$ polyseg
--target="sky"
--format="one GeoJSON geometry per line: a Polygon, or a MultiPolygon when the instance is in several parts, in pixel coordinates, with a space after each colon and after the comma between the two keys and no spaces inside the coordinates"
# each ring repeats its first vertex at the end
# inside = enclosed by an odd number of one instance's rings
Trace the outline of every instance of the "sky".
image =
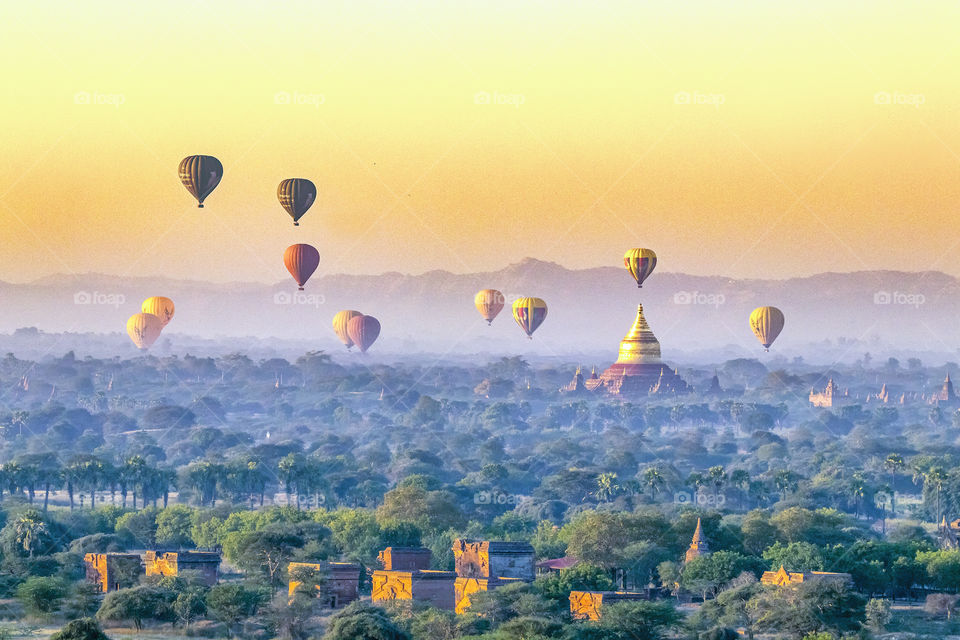
{"type": "Polygon", "coordinates": [[[288,278],[281,259],[286,245],[312,243],[321,253],[319,273],[488,272],[530,256],[576,268],[620,264],[624,250],[637,246],[653,248],[664,271],[763,279],[863,269],[942,270],[960,276],[960,234],[955,233],[960,191],[960,3],[950,2],[627,2],[208,2],[0,2],[0,91],[4,115],[0,141],[0,281],[26,282],[53,274],[97,272],[117,275],[273,282],[288,278]],[[188,154],[214,154],[225,166],[224,179],[201,210],[178,181],[177,164],[188,154]],[[308,177],[318,186],[318,201],[295,229],[276,199],[276,185],[286,177],[308,177]]]}

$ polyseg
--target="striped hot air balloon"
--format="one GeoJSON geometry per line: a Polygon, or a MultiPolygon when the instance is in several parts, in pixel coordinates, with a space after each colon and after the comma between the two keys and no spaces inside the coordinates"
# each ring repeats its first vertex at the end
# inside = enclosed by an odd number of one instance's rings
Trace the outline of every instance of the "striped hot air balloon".
{"type": "Polygon", "coordinates": [[[284,263],[287,269],[295,279],[301,291],[304,289],[304,285],[315,271],[319,265],[320,257],[319,252],[313,246],[306,244],[295,244],[288,247],[284,253],[284,263]]]}
{"type": "Polygon", "coordinates": [[[339,340],[344,343],[348,350],[354,345],[354,341],[350,337],[347,329],[348,323],[352,318],[364,315],[360,312],[355,310],[342,310],[335,315],[332,321],[333,329],[339,340]]]}
{"type": "Polygon", "coordinates": [[[277,195],[281,205],[293,219],[295,226],[299,226],[299,220],[309,209],[316,199],[317,191],[314,183],[307,179],[301,178],[291,178],[282,180],[278,187],[277,195]]]}
{"type": "Polygon", "coordinates": [[[504,296],[500,291],[493,289],[485,289],[478,292],[475,296],[475,305],[480,314],[487,322],[489,326],[494,319],[500,312],[504,305],[504,296]]]}
{"type": "Polygon", "coordinates": [[[543,322],[547,314],[547,305],[542,299],[534,297],[522,297],[514,301],[512,308],[514,319],[520,327],[527,334],[528,338],[532,339],[532,335],[543,322]]]}
{"type": "Polygon", "coordinates": [[[206,155],[194,155],[184,158],[179,164],[179,176],[181,181],[186,188],[198,201],[198,207],[203,208],[205,199],[214,190],[221,180],[223,175],[223,167],[220,161],[215,157],[206,155]]]}
{"type": "Polygon", "coordinates": [[[653,250],[644,248],[635,248],[627,251],[624,256],[624,265],[636,281],[639,288],[654,270],[657,263],[657,256],[653,250]]]}
{"type": "Polygon", "coordinates": [[[772,344],[781,332],[785,323],[785,319],[783,313],[778,308],[770,306],[763,306],[755,309],[751,314],[749,320],[750,327],[767,352],[772,344]]]}
{"type": "Polygon", "coordinates": [[[138,349],[145,350],[149,349],[156,341],[160,336],[163,326],[161,319],[152,314],[144,313],[133,314],[128,320],[126,327],[129,336],[138,349]]]}
{"type": "Polygon", "coordinates": [[[174,316],[175,309],[173,301],[167,297],[159,296],[155,296],[145,299],[141,306],[141,312],[154,315],[161,320],[163,327],[167,326],[174,316]]]}
{"type": "Polygon", "coordinates": [[[376,340],[380,333],[381,326],[378,320],[371,316],[362,315],[351,318],[347,323],[347,331],[350,339],[359,349],[364,354],[376,340]]]}

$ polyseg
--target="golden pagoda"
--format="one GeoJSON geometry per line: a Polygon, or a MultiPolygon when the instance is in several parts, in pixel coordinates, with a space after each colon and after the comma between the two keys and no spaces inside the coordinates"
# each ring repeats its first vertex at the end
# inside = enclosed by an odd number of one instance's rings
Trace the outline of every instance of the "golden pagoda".
{"type": "Polygon", "coordinates": [[[613,394],[624,394],[644,396],[652,394],[671,394],[687,392],[687,385],[676,372],[662,362],[660,344],[645,318],[642,305],[638,305],[637,315],[630,330],[620,343],[617,361],[599,376],[594,376],[584,381],[584,386],[590,390],[604,390],[613,394]]]}

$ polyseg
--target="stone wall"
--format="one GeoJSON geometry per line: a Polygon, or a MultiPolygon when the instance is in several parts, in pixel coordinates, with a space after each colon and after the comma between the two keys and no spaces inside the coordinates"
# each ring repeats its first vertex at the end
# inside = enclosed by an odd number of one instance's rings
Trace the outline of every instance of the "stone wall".
{"type": "Polygon", "coordinates": [[[459,577],[470,578],[513,578],[531,582],[535,576],[534,550],[529,543],[519,542],[475,541],[456,539],[453,545],[456,572],[459,577]]]}
{"type": "Polygon", "coordinates": [[[84,561],[87,581],[98,586],[99,590],[104,593],[122,588],[133,586],[137,583],[142,572],[142,565],[140,556],[136,554],[108,553],[87,553],[84,557],[84,561]]]}
{"type": "Polygon", "coordinates": [[[435,607],[447,610],[455,610],[455,584],[456,576],[454,572],[421,570],[412,571],[380,570],[373,573],[372,582],[372,599],[375,603],[393,600],[415,600],[429,603],[435,607]]]}
{"type": "Polygon", "coordinates": [[[642,600],[649,600],[646,593],[624,592],[571,591],[569,598],[571,617],[576,620],[600,620],[602,606],[620,602],[642,600]]]}

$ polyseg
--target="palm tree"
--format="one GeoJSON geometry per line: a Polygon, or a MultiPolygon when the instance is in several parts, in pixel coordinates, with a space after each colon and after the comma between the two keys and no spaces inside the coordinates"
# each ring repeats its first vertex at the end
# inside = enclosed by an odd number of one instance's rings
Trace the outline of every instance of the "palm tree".
{"type": "MultiPolygon", "coordinates": [[[[122,470],[123,477],[125,478],[126,484],[121,486],[125,507],[125,488],[132,489],[132,503],[133,509],[137,509],[137,489],[139,488],[142,496],[144,483],[148,471],[146,461],[141,455],[135,455],[125,461],[122,470]]],[[[145,501],[141,500],[143,507],[147,507],[145,501]]]]}
{"type": "Polygon", "coordinates": [[[799,486],[798,475],[791,471],[786,469],[779,469],[774,476],[774,483],[778,491],[781,495],[781,500],[785,500],[788,492],[793,492],[797,490],[799,486]]]}
{"type": "Polygon", "coordinates": [[[861,502],[866,492],[866,483],[862,472],[858,471],[852,475],[850,483],[850,490],[855,502],[855,518],[859,520],[861,502]]]}
{"type": "Polygon", "coordinates": [[[35,511],[29,511],[18,517],[14,524],[14,538],[17,544],[23,548],[32,559],[40,541],[48,534],[47,526],[35,511]]]}
{"type": "Polygon", "coordinates": [[[939,524],[941,520],[941,493],[944,483],[947,478],[945,470],[941,467],[935,466],[926,471],[923,475],[924,481],[924,487],[932,486],[936,491],[936,518],[935,522],[939,524]]]}
{"type": "Polygon", "coordinates": [[[727,473],[722,465],[717,465],[712,467],[708,471],[708,476],[714,487],[714,508],[719,509],[719,493],[721,488],[727,481],[727,473]]]}
{"type": "Polygon", "coordinates": [[[657,493],[662,490],[666,483],[666,481],[659,467],[654,466],[646,469],[643,475],[643,485],[651,489],[655,502],[657,493]]]}
{"type": "Polygon", "coordinates": [[[595,495],[598,501],[603,502],[609,502],[619,489],[619,487],[616,483],[617,477],[616,473],[605,472],[600,474],[597,478],[597,488],[595,495]]]}
{"type": "Polygon", "coordinates": [[[732,485],[740,489],[740,511],[743,511],[744,505],[744,498],[746,491],[749,487],[751,478],[749,472],[743,469],[736,469],[730,473],[730,481],[732,485]]]}
{"type": "Polygon", "coordinates": [[[707,483],[707,478],[702,474],[698,472],[691,472],[686,481],[686,486],[693,488],[694,495],[693,496],[693,500],[694,504],[699,504],[699,492],[702,486],[707,483]]]}
{"type": "Polygon", "coordinates": [[[891,498],[891,508],[890,510],[891,518],[895,518],[895,502],[896,480],[896,473],[906,467],[903,456],[898,453],[890,453],[884,461],[884,466],[889,470],[891,478],[890,486],[891,490],[890,494],[891,498]]]}

